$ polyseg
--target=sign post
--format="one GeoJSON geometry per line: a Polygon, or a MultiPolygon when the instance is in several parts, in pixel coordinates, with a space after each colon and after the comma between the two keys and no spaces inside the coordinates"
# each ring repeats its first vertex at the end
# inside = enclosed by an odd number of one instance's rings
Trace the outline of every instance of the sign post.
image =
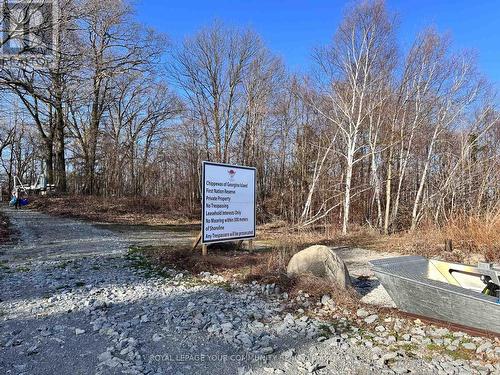
{"type": "Polygon", "coordinates": [[[220,242],[252,240],[250,247],[252,249],[256,231],[256,193],[255,184],[256,168],[209,162],[205,161],[202,165],[202,227],[200,239],[203,246],[202,251],[203,256],[207,254],[207,244],[220,242]]]}

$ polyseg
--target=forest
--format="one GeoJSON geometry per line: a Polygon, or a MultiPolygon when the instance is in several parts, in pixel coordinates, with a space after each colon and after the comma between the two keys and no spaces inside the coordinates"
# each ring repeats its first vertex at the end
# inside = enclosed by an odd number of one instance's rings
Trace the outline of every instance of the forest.
{"type": "MultiPolygon", "coordinates": [[[[398,42],[398,16],[381,1],[360,1],[344,11],[343,19],[327,45],[317,45],[310,53],[311,68],[305,73],[293,72],[254,30],[225,24],[216,20],[178,42],[138,21],[133,4],[118,0],[60,0],[52,62],[44,67],[4,62],[0,65],[0,148],[4,191],[11,191],[15,176],[30,184],[43,173],[59,194],[102,197],[106,199],[136,197],[154,200],[162,209],[193,217],[200,213],[200,165],[205,160],[257,167],[258,223],[282,221],[298,229],[331,226],[344,234],[363,226],[383,234],[411,232],[421,228],[476,225],[498,235],[500,227],[500,110],[496,87],[479,71],[475,52],[455,48],[451,36],[430,27],[421,31],[406,49],[398,42]]],[[[499,240],[488,249],[498,254],[499,240]]]]}

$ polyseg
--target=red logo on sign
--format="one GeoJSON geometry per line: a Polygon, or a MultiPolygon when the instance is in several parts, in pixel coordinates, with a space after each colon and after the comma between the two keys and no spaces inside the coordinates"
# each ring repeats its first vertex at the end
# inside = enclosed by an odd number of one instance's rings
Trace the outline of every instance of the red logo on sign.
{"type": "Polygon", "coordinates": [[[230,179],[233,179],[236,173],[237,172],[232,169],[231,168],[228,172],[230,179]]]}

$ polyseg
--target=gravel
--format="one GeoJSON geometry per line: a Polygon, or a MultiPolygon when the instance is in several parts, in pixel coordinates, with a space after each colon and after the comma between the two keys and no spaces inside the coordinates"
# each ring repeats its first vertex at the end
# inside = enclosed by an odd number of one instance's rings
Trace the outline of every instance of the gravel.
{"type": "Polygon", "coordinates": [[[371,324],[377,321],[378,319],[378,315],[374,314],[372,315],[371,315],[365,318],[364,320],[367,324],[371,324]]]}
{"type": "Polygon", "coordinates": [[[168,269],[162,270],[171,277],[162,277],[137,266],[134,258],[126,255],[133,242],[128,236],[86,223],[65,218],[53,218],[34,211],[5,209],[20,235],[19,242],[0,248],[0,258],[3,262],[0,268],[0,370],[6,374],[210,374],[370,374],[374,373],[453,374],[458,373],[489,374],[499,373],[500,341],[470,337],[466,334],[396,318],[383,319],[368,308],[358,310],[349,321],[332,300],[325,294],[317,304],[304,293],[293,299],[274,285],[228,283],[223,277],[205,272],[199,275],[168,269]],[[473,360],[458,360],[443,352],[435,352],[432,359],[426,359],[425,346],[438,343],[467,351],[473,360]]]}

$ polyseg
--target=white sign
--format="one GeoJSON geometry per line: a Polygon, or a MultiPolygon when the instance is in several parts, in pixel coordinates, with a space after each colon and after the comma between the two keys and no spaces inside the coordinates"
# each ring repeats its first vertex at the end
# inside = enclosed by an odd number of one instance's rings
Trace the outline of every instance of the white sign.
{"type": "Polygon", "coordinates": [[[203,162],[202,171],[202,244],[247,239],[251,239],[255,237],[256,218],[255,213],[256,209],[255,198],[255,178],[256,172],[255,168],[208,162],[203,162]]]}

